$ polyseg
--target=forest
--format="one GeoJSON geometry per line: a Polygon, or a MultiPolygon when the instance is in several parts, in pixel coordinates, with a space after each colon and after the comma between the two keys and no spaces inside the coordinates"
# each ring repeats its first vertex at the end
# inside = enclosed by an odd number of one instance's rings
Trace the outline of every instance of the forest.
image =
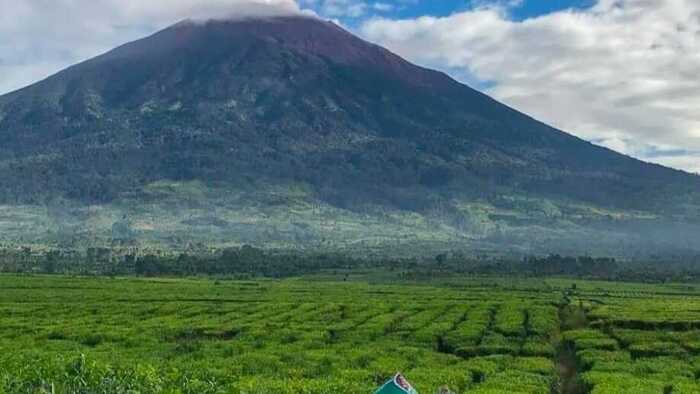
{"type": "Polygon", "coordinates": [[[540,277],[559,276],[616,281],[659,282],[700,280],[700,257],[663,257],[640,260],[620,260],[611,257],[567,256],[560,255],[509,257],[487,256],[468,256],[462,253],[442,253],[430,258],[394,258],[383,256],[367,256],[357,257],[344,253],[328,253],[289,251],[271,251],[248,246],[218,250],[208,250],[195,253],[165,253],[157,251],[134,249],[88,248],[84,250],[33,250],[29,248],[0,248],[0,272],[17,273],[155,277],[232,276],[243,278],[282,278],[326,272],[338,273],[365,270],[387,271],[407,279],[447,277],[457,274],[463,275],[534,276],[540,277]]]}

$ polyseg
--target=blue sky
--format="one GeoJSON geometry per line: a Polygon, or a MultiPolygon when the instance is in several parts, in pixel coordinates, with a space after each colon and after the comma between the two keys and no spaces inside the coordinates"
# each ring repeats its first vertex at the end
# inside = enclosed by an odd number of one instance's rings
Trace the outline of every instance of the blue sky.
{"type": "Polygon", "coordinates": [[[585,9],[593,6],[595,2],[591,0],[526,0],[519,6],[511,8],[511,14],[515,20],[519,20],[539,16],[566,9],[585,9]]]}
{"type": "Polygon", "coordinates": [[[508,9],[509,15],[513,20],[522,20],[568,9],[586,9],[595,4],[595,0],[377,0],[373,2],[364,2],[367,6],[361,15],[336,15],[340,12],[324,12],[324,4],[329,3],[339,4],[344,3],[348,5],[353,2],[346,0],[308,0],[307,5],[322,15],[338,19],[350,26],[356,25],[359,21],[376,16],[397,19],[417,18],[423,16],[445,17],[458,12],[467,11],[486,6],[500,6],[508,9]]]}

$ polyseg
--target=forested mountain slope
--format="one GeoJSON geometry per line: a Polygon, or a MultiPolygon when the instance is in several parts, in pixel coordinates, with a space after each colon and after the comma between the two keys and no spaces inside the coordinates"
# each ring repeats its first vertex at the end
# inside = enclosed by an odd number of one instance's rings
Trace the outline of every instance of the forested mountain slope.
{"type": "Polygon", "coordinates": [[[461,248],[585,251],[589,250],[638,251],[637,245],[666,250],[694,250],[691,236],[698,233],[700,177],[632,159],[547,126],[439,73],[415,66],[384,49],[364,41],[328,22],[302,16],[231,21],[184,22],[65,70],[30,87],[0,97],[0,195],[5,239],[15,242],[104,243],[116,237],[173,246],[194,241],[213,244],[246,243],[286,246],[390,248],[405,243],[461,248]]]}

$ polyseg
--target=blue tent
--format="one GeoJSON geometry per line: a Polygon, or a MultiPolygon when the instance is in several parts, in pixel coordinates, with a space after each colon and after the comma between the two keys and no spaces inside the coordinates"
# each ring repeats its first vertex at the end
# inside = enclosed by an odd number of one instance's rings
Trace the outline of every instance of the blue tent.
{"type": "Polygon", "coordinates": [[[388,381],[381,387],[374,394],[418,394],[417,392],[405,378],[398,372],[393,378],[388,381]]]}

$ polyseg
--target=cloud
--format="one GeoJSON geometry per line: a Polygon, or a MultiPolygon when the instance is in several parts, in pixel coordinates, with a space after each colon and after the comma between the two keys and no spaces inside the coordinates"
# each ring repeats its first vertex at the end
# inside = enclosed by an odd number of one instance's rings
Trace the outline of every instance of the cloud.
{"type": "Polygon", "coordinates": [[[487,93],[522,111],[579,136],[648,160],[700,173],[700,79],[696,77],[700,66],[700,2],[693,0],[599,0],[592,8],[585,10],[565,10],[517,22],[509,17],[507,6],[484,6],[445,17],[425,17],[403,20],[374,18],[364,23],[360,30],[367,39],[381,44],[415,62],[448,71],[469,81],[488,81],[487,93]],[[649,146],[657,148],[655,154],[650,154],[649,146]],[[684,152],[672,155],[663,152],[684,152]]]}
{"type": "Polygon", "coordinates": [[[348,18],[358,18],[365,15],[370,7],[365,1],[359,0],[300,0],[302,6],[307,6],[319,10],[319,13],[326,17],[335,18],[345,17],[348,18]]]}
{"type": "Polygon", "coordinates": [[[303,12],[295,0],[94,0],[87,1],[55,0],[48,3],[44,0],[0,0],[0,73],[0,94],[17,89],[44,78],[68,66],[106,51],[127,41],[135,40],[183,19],[211,19],[298,14],[303,12]]]}
{"type": "Polygon", "coordinates": [[[377,11],[382,12],[389,12],[394,10],[395,6],[392,4],[380,2],[379,2],[372,4],[372,8],[377,11]]]}

